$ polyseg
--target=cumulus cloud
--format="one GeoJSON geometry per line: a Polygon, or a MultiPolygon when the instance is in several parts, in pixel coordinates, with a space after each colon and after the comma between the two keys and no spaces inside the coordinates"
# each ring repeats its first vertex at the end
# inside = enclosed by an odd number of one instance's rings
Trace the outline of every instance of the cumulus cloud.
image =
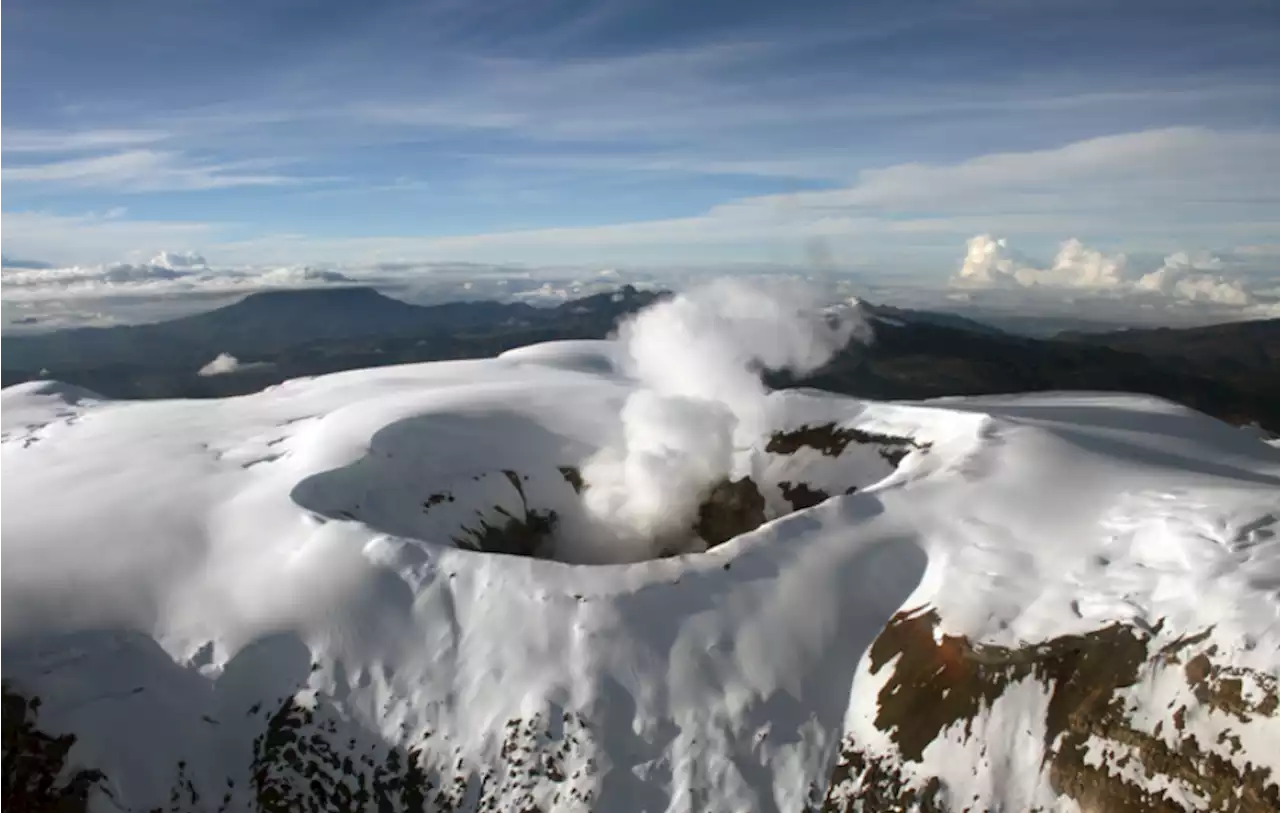
{"type": "Polygon", "coordinates": [[[1174,290],[1177,297],[1192,301],[1202,301],[1242,307],[1254,304],[1254,297],[1244,290],[1238,281],[1228,281],[1201,275],[1201,276],[1184,278],[1175,284],[1174,290]]]}
{"type": "Polygon", "coordinates": [[[162,251],[150,261],[149,265],[162,268],[175,269],[202,268],[207,267],[207,262],[203,256],[194,252],[178,252],[162,251]]]}
{"type": "Polygon", "coordinates": [[[1025,289],[1042,288],[1094,294],[1153,296],[1182,301],[1251,309],[1251,313],[1268,314],[1273,307],[1268,303],[1260,303],[1243,278],[1227,278],[1228,263],[1218,256],[1203,253],[1194,255],[1180,251],[1166,256],[1159,267],[1143,274],[1135,272],[1124,254],[1109,254],[1086,247],[1076,238],[1062,243],[1051,264],[1043,268],[1011,249],[1007,240],[983,234],[970,239],[960,268],[950,281],[954,287],[965,289],[1025,289]]]}
{"type": "Polygon", "coordinates": [[[766,388],[760,376],[764,370],[811,371],[821,366],[854,337],[870,338],[870,331],[856,306],[823,312],[814,293],[796,286],[767,286],[726,279],[693,289],[644,310],[621,327],[618,338],[624,354],[624,369],[641,385],[622,408],[622,441],[590,458],[582,467],[586,512],[599,526],[588,535],[615,539],[606,556],[613,561],[645,558],[667,547],[687,547],[696,511],[710,489],[731,474],[734,450],[758,440],[765,429],[766,388]]]}
{"type": "Polygon", "coordinates": [[[1115,290],[1123,288],[1126,259],[1123,254],[1109,255],[1085,247],[1079,240],[1071,239],[1062,243],[1052,263],[1046,268],[1037,268],[1028,260],[1010,249],[1007,240],[994,238],[989,235],[978,235],[968,241],[966,255],[953,283],[959,286],[993,287],[1004,286],[1073,288],[1115,290]]]}
{"type": "Polygon", "coordinates": [[[1139,278],[1135,284],[1138,289],[1194,301],[1203,301],[1238,306],[1247,306],[1253,304],[1254,299],[1239,280],[1227,280],[1219,274],[1225,268],[1222,258],[1207,254],[1191,256],[1186,252],[1177,252],[1166,257],[1161,267],[1139,278]]]}

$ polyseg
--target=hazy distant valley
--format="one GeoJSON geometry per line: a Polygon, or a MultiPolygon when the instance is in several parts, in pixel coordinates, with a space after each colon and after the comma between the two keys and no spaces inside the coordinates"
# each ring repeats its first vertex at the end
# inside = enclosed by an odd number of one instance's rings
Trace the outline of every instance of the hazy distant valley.
{"type": "MultiPolygon", "coordinates": [[[[553,306],[477,301],[421,306],[407,304],[369,288],[343,287],[257,293],[217,310],[160,323],[11,336],[4,338],[3,385],[49,377],[118,398],[215,397],[250,393],[289,379],[352,369],[428,361],[488,357],[512,348],[552,340],[606,338],[620,320],[666,294],[626,287],[553,306]],[[225,353],[235,362],[205,367],[225,353]]],[[[875,329],[874,342],[838,353],[826,367],[804,378],[778,376],[775,386],[809,386],[862,397],[897,399],[1069,389],[1138,392],[1170,398],[1236,424],[1256,423],[1280,431],[1280,320],[1240,322],[1202,328],[1063,333],[1052,339],[1031,338],[953,314],[863,304],[875,329]]]]}

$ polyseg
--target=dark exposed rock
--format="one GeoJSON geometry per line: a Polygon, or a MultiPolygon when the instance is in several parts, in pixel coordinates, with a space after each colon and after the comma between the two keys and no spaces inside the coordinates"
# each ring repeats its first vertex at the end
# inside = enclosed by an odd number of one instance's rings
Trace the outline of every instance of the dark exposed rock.
{"type": "Polygon", "coordinates": [[[585,487],[584,481],[580,471],[577,467],[571,466],[562,466],[557,468],[565,481],[574,489],[575,493],[581,494],[585,487]]]}
{"type": "Polygon", "coordinates": [[[876,446],[881,457],[894,467],[913,449],[928,449],[930,444],[917,442],[912,438],[887,435],[869,432],[853,428],[840,427],[833,423],[814,426],[806,425],[795,430],[775,432],[770,438],[765,450],[769,453],[787,455],[795,454],[802,448],[812,448],[827,456],[839,457],[851,443],[876,446]]]}
{"type": "Polygon", "coordinates": [[[820,813],[872,813],[878,811],[917,811],[921,813],[948,813],[941,782],[935,778],[929,779],[921,790],[913,786],[903,768],[890,759],[876,757],[865,754],[850,741],[846,741],[831,775],[828,793],[820,808],[820,813]],[[853,785],[856,789],[845,793],[853,785]]]}
{"type": "Polygon", "coordinates": [[[756,484],[749,476],[735,481],[724,480],[714,488],[700,507],[698,519],[693,529],[695,533],[707,543],[708,549],[713,548],[737,536],[756,529],[766,521],[765,501],[756,484]]]}
{"type": "Polygon", "coordinates": [[[73,734],[51,735],[37,728],[40,698],[23,695],[6,684],[3,688],[3,783],[0,805],[5,811],[18,811],[22,813],[82,813],[86,810],[90,794],[96,789],[103,790],[104,773],[95,769],[72,770],[67,776],[68,755],[77,738],[73,734]]]}
{"type": "Polygon", "coordinates": [[[494,524],[483,518],[475,527],[463,526],[461,536],[454,536],[453,541],[461,547],[475,551],[541,558],[547,558],[551,555],[550,546],[558,517],[555,511],[540,512],[535,510],[527,511],[523,517],[513,516],[500,507],[496,511],[505,515],[505,520],[494,524]]]}
{"type": "Polygon", "coordinates": [[[559,518],[554,510],[541,511],[530,508],[520,475],[512,470],[503,470],[502,473],[519,495],[522,505],[521,516],[515,516],[500,506],[495,506],[493,510],[504,518],[495,522],[482,516],[476,526],[462,526],[460,535],[454,536],[453,540],[458,546],[469,550],[538,558],[550,558],[553,553],[553,535],[559,518]]]}
{"type": "MultiPolygon", "coordinates": [[[[580,746],[590,739],[585,719],[575,712],[510,719],[505,723],[499,762],[482,767],[469,766],[448,743],[427,733],[414,747],[377,743],[367,750],[337,735],[339,722],[328,718],[324,702],[315,707],[286,697],[254,744],[251,778],[252,800],[257,811],[405,811],[409,813],[460,813],[464,811],[536,810],[533,791],[544,779],[561,787],[555,796],[583,806],[590,805],[594,762],[583,754],[580,746]]],[[[195,810],[179,805],[179,811],[195,810]]]]}
{"type": "Polygon", "coordinates": [[[455,501],[451,493],[446,491],[430,495],[423,503],[424,511],[428,511],[433,507],[442,503],[455,501]]]}
{"type": "Polygon", "coordinates": [[[830,497],[829,493],[821,489],[812,488],[807,484],[802,482],[793,484],[789,481],[781,481],[779,486],[783,496],[791,505],[794,510],[799,511],[821,503],[830,497]]]}

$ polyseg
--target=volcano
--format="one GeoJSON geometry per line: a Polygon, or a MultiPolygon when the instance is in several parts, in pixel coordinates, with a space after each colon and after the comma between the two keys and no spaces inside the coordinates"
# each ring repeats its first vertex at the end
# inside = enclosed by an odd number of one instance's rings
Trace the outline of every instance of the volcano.
{"type": "Polygon", "coordinates": [[[636,386],[613,341],[541,344],[492,359],[377,368],[286,382],[254,395],[211,401],[115,401],[46,380],[3,390],[3,659],[7,804],[99,810],[601,810],[1276,810],[1280,732],[1275,674],[1280,667],[1280,452],[1247,433],[1166,401],[1140,396],[1058,393],[887,404],[798,389],[764,394],[755,436],[735,435],[731,469],[696,495],[695,514],[671,540],[619,551],[584,510],[586,462],[620,437],[622,410],[636,386]]]}

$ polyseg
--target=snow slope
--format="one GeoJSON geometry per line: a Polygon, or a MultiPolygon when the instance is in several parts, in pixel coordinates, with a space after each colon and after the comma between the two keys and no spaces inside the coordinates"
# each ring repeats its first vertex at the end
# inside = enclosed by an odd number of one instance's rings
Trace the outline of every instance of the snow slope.
{"type": "Polygon", "coordinates": [[[1280,768],[1275,676],[1280,664],[1280,451],[1214,420],[1156,399],[1110,394],[1053,394],[889,405],[796,390],[766,396],[767,433],[735,449],[733,476],[757,484],[769,522],[706,552],[606,565],[644,552],[618,552],[590,521],[570,472],[621,435],[623,406],[634,389],[609,342],[565,342],[522,349],[491,360],[389,367],[286,382],[254,395],[215,401],[114,402],[50,381],[3,390],[3,671],[7,693],[41,700],[32,717],[43,732],[76,736],[67,759],[53,765],[64,783],[86,768],[102,772],[88,792],[91,810],[506,809],[631,811],[861,809],[1118,809],[1122,786],[1191,809],[1268,809],[1280,768]],[[540,558],[473,551],[484,527],[554,513],[556,532],[538,541],[540,558]],[[1103,710],[1081,686],[1086,677],[1115,704],[1103,710]],[[794,511],[797,483],[819,498],[794,511]]]}

